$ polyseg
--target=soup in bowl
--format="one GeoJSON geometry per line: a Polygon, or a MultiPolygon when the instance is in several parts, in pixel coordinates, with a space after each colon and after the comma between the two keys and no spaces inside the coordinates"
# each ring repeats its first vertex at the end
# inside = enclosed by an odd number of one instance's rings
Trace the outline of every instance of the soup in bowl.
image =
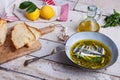
{"type": "Polygon", "coordinates": [[[77,33],[71,36],[67,41],[65,47],[66,49],[65,50],[66,54],[71,61],[79,66],[89,69],[100,69],[105,68],[115,63],[117,59],[118,55],[118,50],[116,45],[115,44],[110,38],[103,34],[95,32],[79,32],[81,33],[77,33]]]}

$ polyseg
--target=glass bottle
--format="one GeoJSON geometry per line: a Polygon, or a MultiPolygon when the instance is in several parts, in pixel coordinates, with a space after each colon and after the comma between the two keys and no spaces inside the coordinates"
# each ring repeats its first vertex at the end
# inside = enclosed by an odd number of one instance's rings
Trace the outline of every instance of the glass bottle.
{"type": "Polygon", "coordinates": [[[99,24],[97,22],[98,19],[100,19],[101,15],[101,11],[98,18],[96,19],[95,18],[97,11],[97,7],[93,5],[92,6],[88,6],[88,11],[87,18],[85,20],[81,21],[78,27],[77,28],[77,32],[88,31],[93,31],[98,32],[100,28],[99,24]]]}

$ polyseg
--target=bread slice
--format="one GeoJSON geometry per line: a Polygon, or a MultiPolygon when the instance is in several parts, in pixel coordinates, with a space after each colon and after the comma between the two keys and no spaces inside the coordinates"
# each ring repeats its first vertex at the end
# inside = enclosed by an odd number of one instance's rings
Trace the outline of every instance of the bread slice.
{"type": "Polygon", "coordinates": [[[34,27],[29,26],[28,28],[31,30],[34,35],[35,35],[37,41],[42,35],[41,34],[41,31],[38,29],[34,27]]]}
{"type": "Polygon", "coordinates": [[[13,45],[14,45],[16,49],[18,49],[26,45],[27,46],[29,47],[30,46],[36,41],[36,37],[35,36],[32,32],[28,27],[29,26],[25,25],[25,23],[18,23],[20,24],[16,24],[13,29],[11,35],[11,39],[13,43],[13,45]]]}
{"type": "Polygon", "coordinates": [[[43,35],[47,34],[53,31],[54,31],[55,27],[53,26],[49,26],[39,29],[34,27],[30,27],[29,25],[29,29],[33,32],[36,37],[36,40],[38,40],[40,36],[41,37],[43,35]]]}
{"type": "Polygon", "coordinates": [[[0,19],[0,45],[1,47],[4,43],[6,39],[7,31],[8,27],[7,26],[7,22],[5,21],[6,20],[0,19]]]}

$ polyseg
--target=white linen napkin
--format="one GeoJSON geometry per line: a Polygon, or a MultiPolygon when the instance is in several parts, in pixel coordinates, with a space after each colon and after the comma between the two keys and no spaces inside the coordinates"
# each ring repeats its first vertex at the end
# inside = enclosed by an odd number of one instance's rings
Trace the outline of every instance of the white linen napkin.
{"type": "Polygon", "coordinates": [[[18,2],[22,0],[0,0],[0,18],[5,19],[7,21],[15,21],[19,19],[13,14],[14,5],[18,3],[20,3],[18,2]]]}

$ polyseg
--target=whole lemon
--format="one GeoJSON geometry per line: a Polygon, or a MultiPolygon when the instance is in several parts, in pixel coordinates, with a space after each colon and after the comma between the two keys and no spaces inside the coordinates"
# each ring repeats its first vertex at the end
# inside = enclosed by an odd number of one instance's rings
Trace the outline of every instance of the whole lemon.
{"type": "Polygon", "coordinates": [[[52,19],[50,18],[54,17],[55,13],[53,8],[52,7],[48,5],[44,5],[44,7],[43,5],[40,11],[40,16],[45,19],[52,19]]]}
{"type": "Polygon", "coordinates": [[[40,15],[40,11],[37,7],[36,10],[30,13],[26,12],[26,17],[30,20],[34,21],[38,19],[40,15]]]}

